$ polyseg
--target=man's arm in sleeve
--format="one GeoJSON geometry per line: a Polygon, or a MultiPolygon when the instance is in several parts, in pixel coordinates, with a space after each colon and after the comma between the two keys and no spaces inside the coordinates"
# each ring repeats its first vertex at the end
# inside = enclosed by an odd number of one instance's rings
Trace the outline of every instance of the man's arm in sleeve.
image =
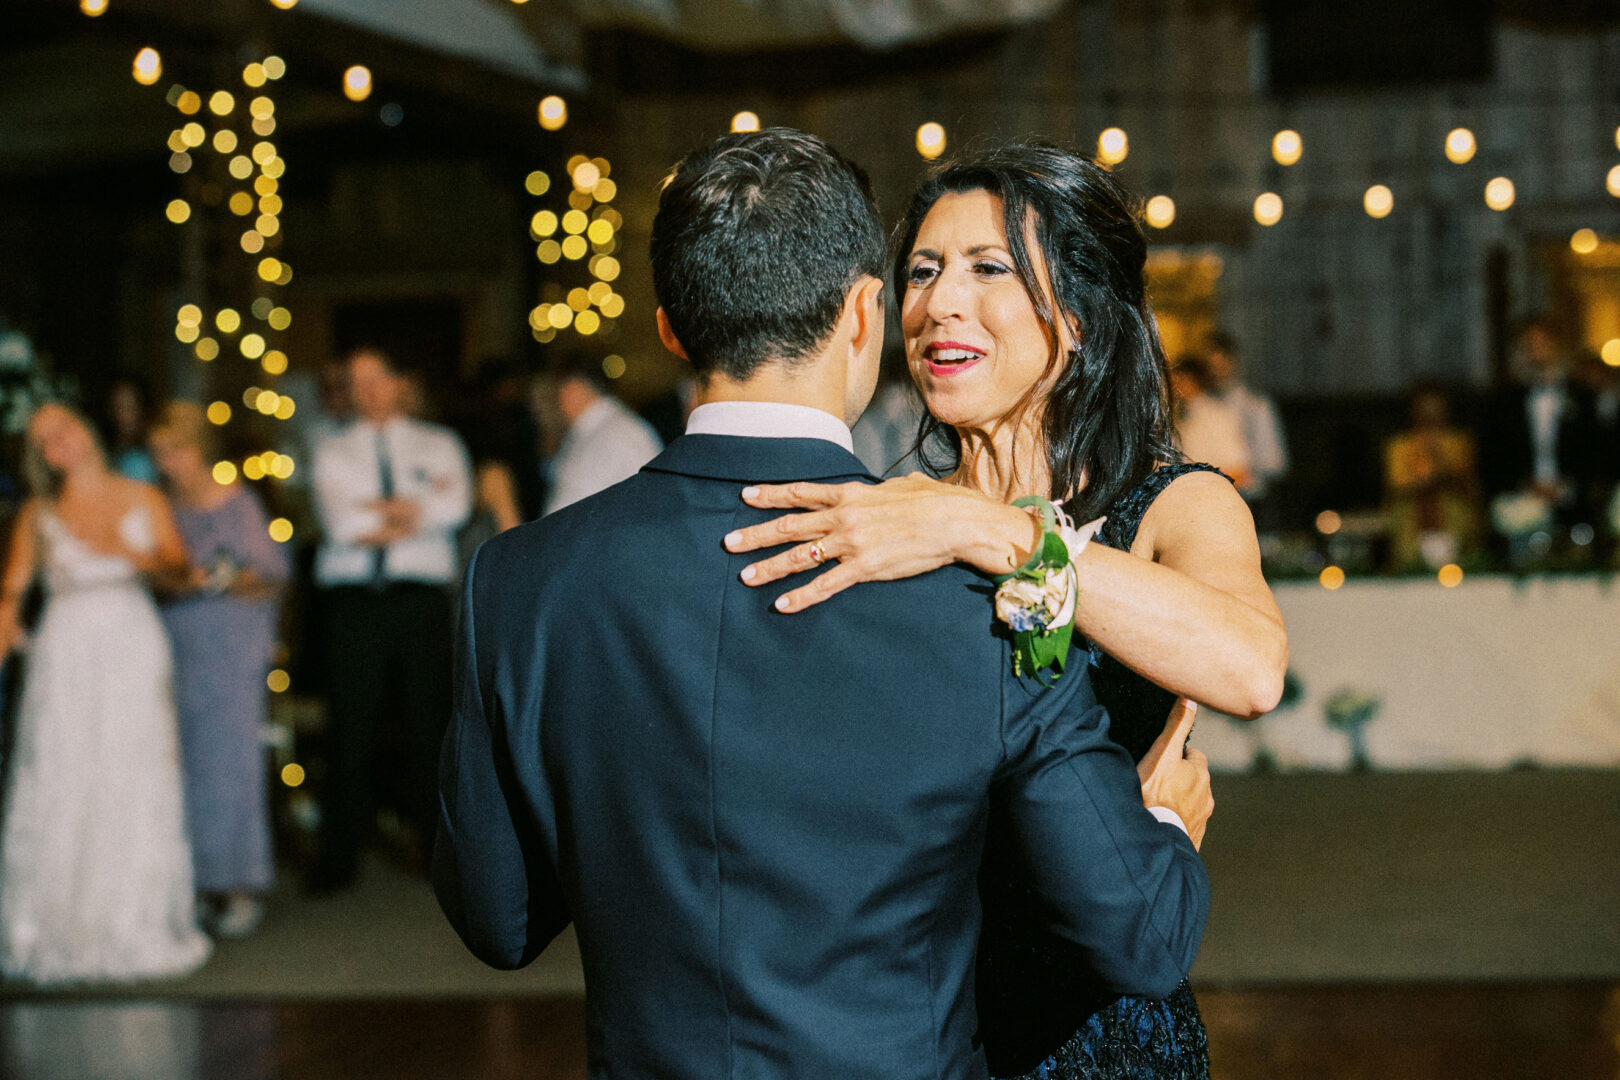
{"type": "Polygon", "coordinates": [[[1189,972],[1200,945],[1209,910],[1210,884],[1204,867],[1185,829],[1158,819],[1144,807],[1136,769],[1128,754],[1107,736],[1107,715],[1095,701],[1084,668],[1078,663],[1049,689],[1008,675],[1004,684],[1006,760],[996,795],[1017,838],[1026,881],[1045,902],[1052,934],[1071,943],[1104,987],[1113,992],[1158,999],[1167,996],[1189,972]]]}
{"type": "Polygon", "coordinates": [[[469,456],[460,438],[451,432],[441,432],[437,437],[442,442],[435,455],[431,489],[417,499],[420,510],[419,530],[449,532],[460,527],[470,515],[472,507],[472,477],[469,456]]]}
{"type": "Polygon", "coordinates": [[[335,437],[318,442],[313,452],[314,502],[323,532],[328,540],[339,546],[348,546],[379,531],[383,525],[382,516],[373,504],[376,498],[375,491],[367,486],[371,477],[358,472],[343,456],[335,437]]]}
{"type": "Polygon", "coordinates": [[[468,948],[486,964],[510,970],[528,964],[571,920],[553,862],[516,779],[502,728],[500,702],[484,689],[478,659],[476,583],[482,548],[468,568],[456,645],[455,710],[442,748],[439,773],[439,821],[432,868],[434,890],[444,912],[468,948]]]}

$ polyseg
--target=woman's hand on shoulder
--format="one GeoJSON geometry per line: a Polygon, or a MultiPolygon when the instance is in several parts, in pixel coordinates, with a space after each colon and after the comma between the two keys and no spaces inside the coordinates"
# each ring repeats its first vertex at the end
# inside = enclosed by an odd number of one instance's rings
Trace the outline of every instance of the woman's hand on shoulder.
{"type": "Polygon", "coordinates": [[[733,532],[724,539],[727,550],[740,553],[788,544],[796,546],[745,568],[740,577],[750,586],[761,586],[836,560],[835,566],[777,600],[779,611],[799,612],[857,583],[914,576],[960,561],[989,572],[1005,572],[1025,560],[1040,530],[1028,513],[954,485],[915,473],[874,485],[855,482],[835,485],[803,482],[746,488],[743,500],[755,508],[805,510],[733,532]]]}

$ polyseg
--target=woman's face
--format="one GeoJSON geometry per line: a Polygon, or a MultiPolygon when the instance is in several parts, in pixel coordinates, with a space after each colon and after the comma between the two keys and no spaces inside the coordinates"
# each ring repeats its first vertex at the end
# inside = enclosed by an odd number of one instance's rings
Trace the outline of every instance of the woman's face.
{"type": "MultiPolygon", "coordinates": [[[[933,416],[958,429],[991,430],[1012,413],[1032,387],[1040,386],[1035,398],[1043,397],[1062,369],[1056,366],[1048,377],[1050,347],[1044,328],[1015,270],[1004,229],[1002,200],[984,190],[943,195],[926,214],[906,263],[906,289],[901,301],[901,319],[910,370],[933,416]]],[[[1025,240],[1038,280],[1046,281],[1044,262],[1031,230],[1025,240]]],[[[1060,347],[1066,356],[1073,340],[1062,326],[1060,347]]]]}
{"type": "Polygon", "coordinates": [[[49,467],[58,472],[68,472],[92,459],[96,453],[94,442],[89,430],[74,414],[58,406],[47,405],[40,408],[30,422],[29,437],[49,467]]]}
{"type": "Polygon", "coordinates": [[[153,432],[149,440],[154,462],[164,477],[172,483],[182,483],[208,471],[208,466],[198,445],[171,432],[161,430],[153,432]]]}

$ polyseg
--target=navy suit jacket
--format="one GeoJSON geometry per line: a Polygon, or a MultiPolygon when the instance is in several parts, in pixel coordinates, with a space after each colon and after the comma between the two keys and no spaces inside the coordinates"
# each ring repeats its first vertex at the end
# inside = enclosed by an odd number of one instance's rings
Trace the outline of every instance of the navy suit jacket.
{"type": "Polygon", "coordinates": [[[771,604],[787,587],[745,587],[737,573],[754,558],[723,550],[727,531],[774,517],[739,500],[747,482],[871,480],[857,459],[829,441],[684,435],[632,480],[483,544],[467,574],[458,645],[456,713],[441,758],[441,821],[433,877],[440,904],[471,951],[496,967],[528,964],[571,920],[577,928],[586,982],[591,1077],[951,1078],[984,1076],[971,989],[980,915],[975,881],[991,793],[1007,806],[1032,885],[1049,903],[1053,927],[1113,992],[1165,996],[1192,964],[1208,911],[1208,879],[1190,842],[1143,809],[1132,762],[1111,740],[1080,663],[1051,690],[1011,675],[1009,642],[994,630],[988,581],[957,567],[902,581],[860,585],[802,613],[784,617],[771,604]]]}

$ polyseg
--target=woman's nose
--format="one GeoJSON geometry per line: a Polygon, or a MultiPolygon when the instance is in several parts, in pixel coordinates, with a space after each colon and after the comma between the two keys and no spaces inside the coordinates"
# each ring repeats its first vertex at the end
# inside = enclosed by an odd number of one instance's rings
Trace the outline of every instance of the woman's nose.
{"type": "Polygon", "coordinates": [[[965,282],[962,275],[946,269],[938,276],[929,291],[925,311],[934,322],[943,322],[953,318],[960,319],[966,314],[966,301],[965,282]]]}

